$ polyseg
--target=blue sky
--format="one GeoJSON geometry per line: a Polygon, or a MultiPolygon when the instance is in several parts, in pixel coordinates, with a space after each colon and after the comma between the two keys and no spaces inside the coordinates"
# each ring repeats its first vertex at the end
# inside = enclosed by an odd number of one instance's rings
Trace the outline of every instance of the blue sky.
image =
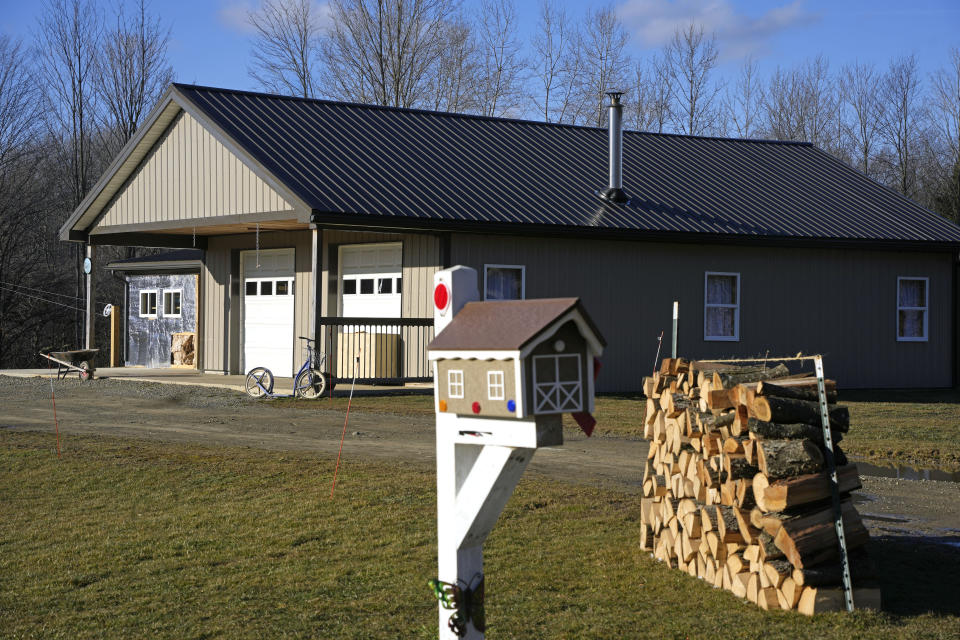
{"type": "MultiPolygon", "coordinates": [[[[732,75],[746,54],[752,54],[760,63],[762,72],[768,72],[778,65],[789,66],[821,52],[830,60],[833,69],[858,59],[884,66],[892,56],[915,53],[923,70],[929,72],[946,63],[949,47],[960,46],[960,0],[913,0],[907,3],[884,0],[797,0],[791,1],[687,0],[626,0],[613,3],[627,26],[631,37],[629,48],[632,55],[643,56],[660,47],[676,26],[695,18],[718,36],[722,63],[721,73],[732,75]]],[[[257,5],[257,0],[153,0],[152,7],[173,29],[169,55],[178,81],[242,89],[255,87],[246,70],[249,57],[249,34],[242,20],[247,10],[257,5]]],[[[18,0],[0,0],[0,32],[29,40],[43,3],[18,0]]],[[[529,40],[536,26],[537,0],[518,0],[521,36],[529,40]]],[[[601,3],[584,0],[556,0],[567,6],[569,14],[578,16],[601,3]]],[[[464,6],[469,10],[477,0],[464,0],[464,6]]]]}

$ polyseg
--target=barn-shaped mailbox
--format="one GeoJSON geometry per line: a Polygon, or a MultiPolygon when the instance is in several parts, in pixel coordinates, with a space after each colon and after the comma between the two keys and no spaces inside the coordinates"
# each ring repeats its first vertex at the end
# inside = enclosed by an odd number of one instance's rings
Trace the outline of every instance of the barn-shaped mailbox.
{"type": "Polygon", "coordinates": [[[477,302],[468,303],[429,345],[430,360],[435,362],[437,412],[474,417],[507,418],[528,418],[540,415],[592,412],[593,408],[595,361],[602,353],[605,342],[578,298],[543,299],[477,302]]]}

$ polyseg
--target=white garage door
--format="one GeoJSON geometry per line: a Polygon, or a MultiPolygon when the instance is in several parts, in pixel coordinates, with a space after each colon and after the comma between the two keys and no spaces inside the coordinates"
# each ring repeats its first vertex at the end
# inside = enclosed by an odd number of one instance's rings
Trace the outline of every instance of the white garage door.
{"type": "Polygon", "coordinates": [[[342,311],[343,317],[361,317],[396,318],[401,316],[402,243],[379,244],[347,245],[340,247],[342,311]]]}
{"type": "Polygon", "coordinates": [[[294,249],[289,249],[259,251],[259,260],[256,251],[246,251],[242,253],[243,300],[244,320],[244,368],[248,371],[256,367],[267,367],[275,376],[289,377],[294,374],[294,249]]]}

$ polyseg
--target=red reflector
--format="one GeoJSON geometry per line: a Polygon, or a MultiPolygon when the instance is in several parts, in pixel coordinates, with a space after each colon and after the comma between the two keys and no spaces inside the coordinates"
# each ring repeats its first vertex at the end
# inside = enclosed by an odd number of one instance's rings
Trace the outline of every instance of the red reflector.
{"type": "Polygon", "coordinates": [[[436,286],[434,293],[434,302],[437,309],[444,309],[447,307],[449,300],[449,296],[447,288],[445,284],[441,283],[436,286]]]}
{"type": "Polygon", "coordinates": [[[473,413],[478,414],[480,413],[481,409],[479,402],[473,402],[472,405],[472,409],[473,413]]]}

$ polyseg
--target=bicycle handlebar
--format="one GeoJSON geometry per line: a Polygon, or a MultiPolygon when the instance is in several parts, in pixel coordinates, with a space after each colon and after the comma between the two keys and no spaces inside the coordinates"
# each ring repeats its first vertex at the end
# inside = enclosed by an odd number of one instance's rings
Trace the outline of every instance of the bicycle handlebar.
{"type": "Polygon", "coordinates": [[[309,342],[315,342],[315,340],[304,336],[298,336],[299,339],[308,341],[309,342]]]}

